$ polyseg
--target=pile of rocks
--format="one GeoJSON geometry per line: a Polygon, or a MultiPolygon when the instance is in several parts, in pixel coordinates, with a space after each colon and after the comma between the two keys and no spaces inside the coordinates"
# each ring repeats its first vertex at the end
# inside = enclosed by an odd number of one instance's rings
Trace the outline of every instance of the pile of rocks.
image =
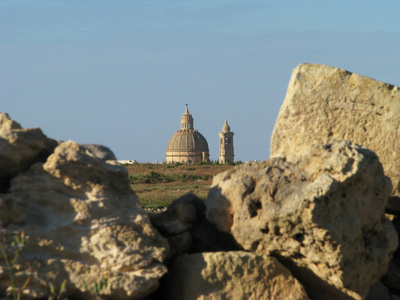
{"type": "Polygon", "coordinates": [[[111,150],[101,145],[81,145],[49,139],[38,128],[24,129],[4,113],[0,113],[0,219],[2,252],[0,256],[0,299],[10,293],[13,285],[22,289],[24,298],[135,299],[344,299],[400,300],[400,252],[397,239],[400,231],[399,180],[398,169],[400,153],[395,139],[389,144],[384,137],[397,136],[400,96],[398,88],[338,69],[315,65],[302,65],[295,69],[273,133],[270,160],[237,166],[214,177],[206,203],[191,193],[176,200],[163,213],[148,213],[139,207],[137,197],[132,190],[126,169],[118,165],[111,150]],[[16,253],[20,253],[10,275],[7,259],[16,253]],[[27,241],[22,246],[21,236],[27,241]]]}
{"type": "MultiPolygon", "coordinates": [[[[206,249],[207,253],[177,255],[169,267],[169,272],[164,279],[162,295],[172,295],[170,299],[199,299],[203,297],[213,299],[365,299],[373,286],[370,298],[377,289],[380,297],[368,299],[383,299],[381,292],[388,297],[390,291],[379,282],[386,272],[391,258],[398,245],[397,231],[385,215],[385,207],[392,188],[390,179],[385,176],[377,155],[368,149],[357,146],[348,141],[337,141],[313,148],[308,157],[296,163],[291,163],[281,158],[275,158],[268,161],[241,165],[216,176],[207,199],[206,218],[221,232],[233,237],[240,250],[206,249]]],[[[183,223],[169,221],[162,225],[171,224],[171,228],[183,223]]],[[[187,252],[192,253],[189,246],[187,252]]]]}
{"type": "MultiPolygon", "coordinates": [[[[1,243],[11,259],[17,250],[10,246],[15,238],[23,233],[27,240],[13,271],[14,286],[21,287],[28,282],[22,297],[35,298],[45,298],[57,296],[60,290],[66,290],[65,296],[83,299],[93,299],[95,294],[114,299],[142,298],[158,288],[159,280],[168,270],[163,263],[169,252],[168,242],[153,228],[146,212],[138,206],[138,200],[131,188],[125,167],[109,164],[106,159],[116,160],[109,148],[93,145],[79,145],[71,141],[59,143],[49,139],[38,128],[24,129],[5,114],[0,114],[0,177],[3,183],[3,192],[0,196],[1,243]]],[[[4,255],[0,256],[0,291],[3,296],[8,288],[9,292],[12,285],[4,255]]]]}

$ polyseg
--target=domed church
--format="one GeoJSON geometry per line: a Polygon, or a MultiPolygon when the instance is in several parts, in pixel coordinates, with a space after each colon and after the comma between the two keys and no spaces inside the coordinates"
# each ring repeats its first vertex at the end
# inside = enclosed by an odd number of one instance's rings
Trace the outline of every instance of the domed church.
{"type": "Polygon", "coordinates": [[[193,118],[188,109],[187,103],[185,112],[182,116],[181,121],[181,129],[176,132],[169,140],[167,145],[166,156],[166,163],[173,163],[177,162],[182,163],[188,163],[209,162],[209,151],[208,144],[204,136],[194,129],[193,124],[193,118]]]}

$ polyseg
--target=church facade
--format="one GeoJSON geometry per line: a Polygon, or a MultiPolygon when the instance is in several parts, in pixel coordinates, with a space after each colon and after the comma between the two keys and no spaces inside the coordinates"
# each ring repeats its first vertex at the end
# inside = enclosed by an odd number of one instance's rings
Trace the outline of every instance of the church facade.
{"type": "MultiPolygon", "coordinates": [[[[192,164],[200,162],[209,162],[209,150],[207,141],[201,133],[194,129],[192,116],[189,112],[187,104],[186,109],[181,119],[181,129],[176,132],[168,141],[166,152],[166,163],[177,163],[192,164]]],[[[220,163],[234,162],[233,136],[233,132],[230,132],[230,128],[226,120],[221,133],[219,133],[220,139],[220,146],[219,157],[220,163]]]]}

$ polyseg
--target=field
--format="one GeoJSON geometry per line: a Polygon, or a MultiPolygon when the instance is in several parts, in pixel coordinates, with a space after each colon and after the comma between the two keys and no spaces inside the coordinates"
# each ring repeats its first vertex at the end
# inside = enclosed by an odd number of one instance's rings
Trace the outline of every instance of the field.
{"type": "Polygon", "coordinates": [[[153,211],[159,210],[167,206],[175,199],[189,192],[193,192],[202,199],[206,199],[213,177],[217,174],[227,170],[233,167],[232,165],[216,165],[210,164],[200,165],[170,164],[135,164],[126,166],[132,184],[132,188],[136,193],[142,206],[147,209],[153,211]]]}

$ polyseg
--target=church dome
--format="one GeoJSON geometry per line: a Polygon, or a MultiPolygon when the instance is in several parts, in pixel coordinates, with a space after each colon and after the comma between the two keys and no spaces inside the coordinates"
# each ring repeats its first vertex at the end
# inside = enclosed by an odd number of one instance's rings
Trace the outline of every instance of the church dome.
{"type": "Polygon", "coordinates": [[[193,128],[193,120],[192,116],[189,112],[186,106],[186,110],[181,119],[181,129],[176,132],[169,140],[167,145],[166,156],[166,163],[173,163],[177,162],[184,163],[195,163],[203,161],[208,162],[209,160],[209,151],[208,144],[206,140],[203,135],[193,128]]]}
{"type": "Polygon", "coordinates": [[[209,151],[207,142],[203,135],[196,130],[178,130],[169,140],[167,146],[167,150],[183,150],[181,151],[196,150],[209,151]]]}

